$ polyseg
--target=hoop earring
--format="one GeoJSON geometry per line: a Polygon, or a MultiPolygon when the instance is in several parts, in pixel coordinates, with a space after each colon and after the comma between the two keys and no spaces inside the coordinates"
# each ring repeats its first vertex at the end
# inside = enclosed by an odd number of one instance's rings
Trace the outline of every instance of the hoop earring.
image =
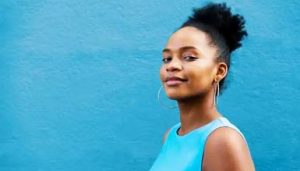
{"type": "Polygon", "coordinates": [[[164,86],[160,86],[160,87],[157,94],[157,99],[159,104],[163,107],[167,109],[174,109],[177,107],[175,106],[167,106],[163,104],[160,100],[160,94],[163,87],[164,86]]]}
{"type": "Polygon", "coordinates": [[[219,89],[219,82],[217,81],[215,81],[215,84],[217,84],[215,87],[214,100],[214,105],[215,107],[218,103],[219,89]]]}

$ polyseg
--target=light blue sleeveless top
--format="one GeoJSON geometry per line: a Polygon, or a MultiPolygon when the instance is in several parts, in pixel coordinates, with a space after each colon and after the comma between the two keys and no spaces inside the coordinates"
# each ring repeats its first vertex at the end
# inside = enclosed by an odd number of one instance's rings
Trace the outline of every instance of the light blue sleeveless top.
{"type": "Polygon", "coordinates": [[[170,130],[167,138],[161,149],[160,153],[149,171],[202,171],[202,162],[204,151],[206,141],[209,135],[216,129],[220,127],[230,127],[234,129],[240,133],[245,140],[244,136],[236,126],[231,123],[224,117],[220,117],[203,126],[193,130],[185,135],[178,135],[177,131],[180,127],[181,123],[180,122],[172,127],[170,130]]]}

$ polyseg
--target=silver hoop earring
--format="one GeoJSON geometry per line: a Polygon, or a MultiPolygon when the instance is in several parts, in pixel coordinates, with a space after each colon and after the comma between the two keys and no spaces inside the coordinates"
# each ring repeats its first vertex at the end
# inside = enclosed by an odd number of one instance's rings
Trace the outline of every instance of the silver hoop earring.
{"type": "Polygon", "coordinates": [[[164,86],[160,86],[160,87],[157,94],[157,99],[159,104],[163,107],[167,109],[174,109],[177,107],[175,106],[167,106],[163,104],[160,100],[160,94],[163,87],[164,86]]]}
{"type": "Polygon", "coordinates": [[[218,85],[215,86],[214,101],[214,105],[215,107],[218,103],[219,89],[219,82],[218,81],[214,82],[218,85]]]}

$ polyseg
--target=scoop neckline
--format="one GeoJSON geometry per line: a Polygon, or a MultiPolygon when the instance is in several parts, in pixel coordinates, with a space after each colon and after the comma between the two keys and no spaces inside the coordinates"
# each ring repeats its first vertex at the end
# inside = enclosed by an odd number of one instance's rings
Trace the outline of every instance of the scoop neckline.
{"type": "Polygon", "coordinates": [[[219,117],[202,126],[194,129],[187,133],[183,135],[179,135],[178,132],[181,127],[181,122],[178,123],[176,128],[175,133],[176,137],[183,138],[188,136],[199,130],[204,129],[206,127],[207,127],[213,123],[220,120],[226,119],[226,118],[222,116],[220,117],[219,117]]]}

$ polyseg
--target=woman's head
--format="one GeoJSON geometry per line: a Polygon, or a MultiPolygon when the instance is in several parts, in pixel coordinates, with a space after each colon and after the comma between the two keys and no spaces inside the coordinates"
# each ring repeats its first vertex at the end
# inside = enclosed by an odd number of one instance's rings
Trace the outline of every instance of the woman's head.
{"type": "Polygon", "coordinates": [[[230,54],[236,49],[241,46],[240,42],[247,33],[244,29],[245,22],[242,16],[238,15],[233,15],[228,7],[224,4],[217,4],[211,3],[202,8],[194,9],[194,14],[174,33],[170,37],[163,51],[163,64],[160,72],[160,76],[168,96],[173,99],[180,99],[189,98],[195,96],[204,95],[213,90],[217,82],[220,84],[220,91],[223,89],[225,80],[230,66],[230,54]]]}

